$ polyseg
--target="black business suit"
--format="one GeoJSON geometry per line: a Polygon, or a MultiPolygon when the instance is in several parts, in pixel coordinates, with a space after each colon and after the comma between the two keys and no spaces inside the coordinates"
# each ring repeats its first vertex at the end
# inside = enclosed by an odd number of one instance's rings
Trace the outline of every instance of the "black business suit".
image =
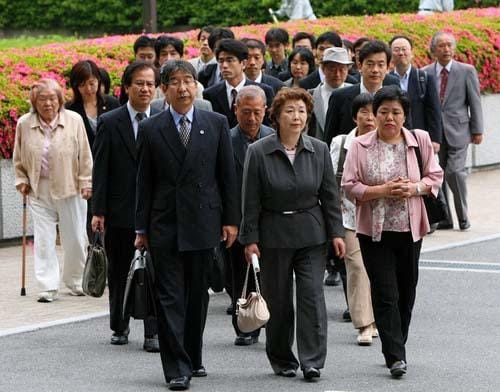
{"type": "Polygon", "coordinates": [[[266,352],[275,373],[290,369],[313,367],[317,369],[323,368],[326,355],[327,331],[327,319],[323,288],[323,280],[326,263],[326,244],[334,238],[344,236],[339,196],[328,147],[324,142],[303,134],[299,140],[293,165],[289,160],[277,134],[262,139],[249,146],[245,162],[243,178],[243,215],[240,231],[239,241],[245,245],[257,243],[261,253],[261,274],[262,292],[270,310],[270,319],[266,326],[266,352]],[[293,282],[293,270],[296,278],[297,326],[297,345],[299,357],[298,362],[292,351],[294,335],[293,282]]]}
{"type": "Polygon", "coordinates": [[[202,70],[198,73],[198,80],[205,88],[205,89],[210,87],[220,82],[220,75],[217,74],[218,64],[216,63],[214,64],[209,64],[202,70]]]}
{"type": "MultiPolygon", "coordinates": [[[[433,142],[437,143],[441,143],[443,134],[440,103],[435,81],[433,76],[427,73],[425,77],[425,71],[419,70],[417,78],[417,69],[411,66],[408,82],[407,92],[410,99],[410,115],[406,117],[405,127],[408,129],[421,129],[428,132],[433,142]]],[[[391,75],[399,78],[395,71],[391,71],[391,75]]]]}
{"type": "MultiPolygon", "coordinates": [[[[135,204],[137,161],[136,143],[132,123],[126,104],[99,117],[95,142],[93,148],[94,163],[93,170],[93,195],[92,199],[93,215],[105,217],[105,244],[108,261],[108,279],[110,310],[110,328],[120,336],[128,329],[129,320],[123,318],[122,312],[125,287],[128,272],[135,250],[134,246],[135,234],[135,204]]],[[[156,320],[144,320],[145,336],[157,335],[156,320]]],[[[151,108],[151,114],[157,113],[151,108]]]]}
{"type": "MultiPolygon", "coordinates": [[[[247,267],[247,264],[244,253],[244,246],[237,240],[230,249],[231,262],[232,290],[232,299],[233,309],[232,320],[235,331],[238,336],[242,335],[259,336],[260,329],[247,334],[242,333],[237,326],[237,316],[235,311],[237,300],[241,295],[247,267]]],[[[243,174],[244,164],[248,143],[239,126],[239,125],[230,130],[235,163],[236,173],[237,187],[238,205],[241,205],[241,193],[243,178],[243,174]]],[[[261,139],[274,133],[273,129],[262,124],[256,138],[261,139]]],[[[255,285],[253,277],[249,276],[247,292],[255,291],[255,285]]]]}
{"type": "Polygon", "coordinates": [[[269,86],[273,89],[274,95],[276,95],[279,90],[286,85],[279,79],[275,77],[262,73],[262,76],[261,83],[265,84],[269,86]]]}
{"type": "Polygon", "coordinates": [[[178,377],[191,377],[192,371],[202,367],[202,339],[208,305],[207,268],[214,247],[219,245],[222,225],[238,225],[240,214],[236,197],[236,181],[232,148],[226,118],[216,113],[194,109],[189,141],[187,148],[181,143],[171,110],[166,110],[140,123],[139,142],[139,165],[137,179],[136,229],[147,234],[155,268],[158,303],[159,342],[163,369],[167,382],[178,377]]]}
{"type": "MultiPolygon", "coordinates": [[[[225,115],[231,129],[237,125],[237,119],[235,113],[230,108],[230,103],[228,100],[226,86],[226,82],[223,81],[203,91],[203,98],[211,102],[214,112],[216,112],[225,115]]],[[[244,86],[253,85],[261,87],[264,91],[266,95],[266,104],[267,108],[270,108],[274,97],[274,93],[272,88],[266,84],[253,82],[246,77],[244,86]]],[[[264,124],[269,125],[271,124],[267,115],[264,119],[264,124]]]]}
{"type": "MultiPolygon", "coordinates": [[[[324,140],[329,146],[333,137],[334,137],[340,134],[347,134],[356,127],[356,125],[352,117],[352,102],[356,96],[360,94],[360,84],[355,85],[336,90],[331,95],[329,101],[325,124],[325,129],[324,140]]],[[[401,86],[398,78],[392,75],[386,75],[383,81],[383,86],[390,85],[394,85],[401,86]]]]}

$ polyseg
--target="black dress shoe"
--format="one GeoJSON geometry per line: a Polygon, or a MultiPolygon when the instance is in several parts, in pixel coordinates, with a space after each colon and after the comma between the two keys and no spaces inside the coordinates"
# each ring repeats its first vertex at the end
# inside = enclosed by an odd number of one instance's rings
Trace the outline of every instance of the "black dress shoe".
{"type": "Polygon", "coordinates": [[[179,391],[180,390],[185,390],[189,389],[190,381],[189,377],[185,376],[181,376],[173,379],[169,382],[168,388],[171,390],[179,391]]]}
{"type": "Polygon", "coordinates": [[[128,336],[130,331],[128,327],[124,332],[120,333],[116,332],[113,333],[111,337],[110,342],[112,345],[123,345],[128,344],[128,336]]]}
{"type": "Polygon", "coordinates": [[[393,363],[390,368],[390,372],[392,377],[395,378],[399,378],[406,374],[407,368],[405,361],[401,360],[393,363]]]}
{"type": "Polygon", "coordinates": [[[313,367],[308,367],[310,368],[305,368],[303,371],[303,375],[305,380],[310,381],[314,379],[315,378],[319,378],[320,376],[320,371],[317,369],[313,367]]]}
{"type": "Polygon", "coordinates": [[[147,352],[153,353],[157,353],[160,352],[158,337],[159,336],[155,335],[153,336],[145,337],[144,340],[143,349],[147,352]]]}
{"type": "Polygon", "coordinates": [[[471,226],[469,221],[467,220],[463,220],[465,221],[459,221],[459,227],[461,231],[465,231],[470,229],[471,226]]]}
{"type": "Polygon", "coordinates": [[[206,369],[205,369],[203,365],[198,368],[199,369],[194,369],[192,372],[192,377],[206,377],[207,375],[206,369]]]}
{"type": "Polygon", "coordinates": [[[337,272],[330,273],[330,271],[325,279],[324,284],[328,286],[338,286],[342,283],[341,282],[340,274],[337,272]]]}
{"type": "Polygon", "coordinates": [[[453,229],[453,224],[452,222],[444,221],[440,221],[437,226],[437,230],[448,230],[453,229]]]}
{"type": "Polygon", "coordinates": [[[292,368],[291,369],[287,369],[281,370],[277,373],[276,373],[278,376],[285,377],[289,378],[297,376],[296,375],[296,370],[292,368]]]}
{"type": "Polygon", "coordinates": [[[343,312],[342,319],[347,322],[352,322],[350,313],[349,308],[348,308],[343,312]]]}
{"type": "Polygon", "coordinates": [[[235,340],[234,344],[237,346],[248,346],[253,344],[258,343],[258,336],[250,336],[244,335],[240,335],[236,337],[235,340]]]}

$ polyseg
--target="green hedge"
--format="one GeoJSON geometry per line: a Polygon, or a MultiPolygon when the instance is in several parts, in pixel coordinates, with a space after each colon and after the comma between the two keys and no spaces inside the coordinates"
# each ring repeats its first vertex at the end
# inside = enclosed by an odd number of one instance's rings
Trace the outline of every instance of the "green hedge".
{"type": "MultiPolygon", "coordinates": [[[[57,1],[49,0],[0,0],[0,28],[6,33],[19,30],[42,31],[65,31],[70,33],[85,34],[140,32],[142,28],[142,0],[97,0],[89,1],[61,0],[57,1]]],[[[201,1],[175,0],[158,0],[158,25],[159,31],[182,25],[197,27],[209,24],[218,25],[237,25],[269,22],[270,18],[267,11],[269,7],[276,9],[282,0],[205,0],[201,1]]],[[[390,0],[311,0],[317,17],[344,15],[362,15],[366,14],[416,12],[419,0],[398,1],[390,0]]],[[[498,0],[455,0],[455,9],[462,9],[470,7],[498,6],[498,0]]]]}

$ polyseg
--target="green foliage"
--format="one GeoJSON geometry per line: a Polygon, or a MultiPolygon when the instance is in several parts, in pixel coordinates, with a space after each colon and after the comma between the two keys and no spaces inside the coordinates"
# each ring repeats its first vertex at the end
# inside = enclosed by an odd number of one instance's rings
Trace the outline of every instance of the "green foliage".
{"type": "MultiPolygon", "coordinates": [[[[121,33],[140,32],[142,28],[142,2],[138,0],[100,0],[86,1],[64,0],[18,0],[14,1],[0,0],[0,29],[7,31],[24,29],[46,31],[62,30],[72,33],[81,33],[95,35],[101,33],[121,33]]],[[[196,27],[210,24],[215,25],[238,25],[271,22],[267,9],[279,7],[281,0],[189,0],[176,1],[158,0],[158,28],[163,30],[182,25],[196,27]]],[[[311,0],[313,8],[318,17],[337,15],[371,15],[379,13],[393,13],[416,12],[419,0],[400,1],[388,0],[311,0]]],[[[455,0],[455,9],[462,9],[470,7],[498,6],[498,0],[455,0]]]]}

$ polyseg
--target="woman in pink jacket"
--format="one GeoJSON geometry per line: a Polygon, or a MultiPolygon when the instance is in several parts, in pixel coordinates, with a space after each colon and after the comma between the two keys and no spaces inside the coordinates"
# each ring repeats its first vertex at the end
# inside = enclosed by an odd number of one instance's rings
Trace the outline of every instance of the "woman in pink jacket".
{"type": "Polygon", "coordinates": [[[379,331],[386,364],[392,376],[398,378],[405,374],[407,369],[405,348],[418,279],[418,264],[423,236],[429,231],[429,224],[422,196],[429,194],[436,196],[443,179],[443,171],[435,159],[430,138],[427,132],[416,129],[413,134],[402,126],[409,113],[409,97],[396,86],[387,86],[379,90],[374,97],[373,108],[376,118],[377,130],[354,139],[347,154],[342,181],[342,186],[347,196],[356,203],[356,230],[366,270],[370,280],[375,321],[379,331]],[[415,149],[420,148],[424,173],[421,176],[415,149]]]}

